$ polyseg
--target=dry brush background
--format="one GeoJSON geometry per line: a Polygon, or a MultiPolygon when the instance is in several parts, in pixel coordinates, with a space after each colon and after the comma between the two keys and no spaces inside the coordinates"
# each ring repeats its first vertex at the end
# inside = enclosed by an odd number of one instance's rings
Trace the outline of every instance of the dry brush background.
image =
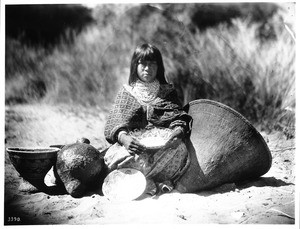
{"type": "Polygon", "coordinates": [[[91,9],[78,5],[6,5],[5,82],[5,104],[40,102],[49,103],[81,104],[87,106],[109,106],[114,99],[115,93],[123,83],[127,82],[131,56],[136,45],[145,42],[153,43],[161,50],[164,58],[167,80],[175,85],[183,104],[195,99],[202,98],[212,99],[227,104],[241,113],[254,123],[270,130],[276,129],[285,130],[293,135],[295,100],[295,63],[294,16],[294,4],[260,3],[200,3],[166,4],[101,4],[91,9]]]}

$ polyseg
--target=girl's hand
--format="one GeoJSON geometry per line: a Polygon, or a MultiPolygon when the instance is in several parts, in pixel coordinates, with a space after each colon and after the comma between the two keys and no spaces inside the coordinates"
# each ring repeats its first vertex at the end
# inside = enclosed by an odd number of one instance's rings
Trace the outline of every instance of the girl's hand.
{"type": "Polygon", "coordinates": [[[127,149],[130,154],[141,154],[144,150],[145,152],[145,147],[143,145],[142,146],[138,140],[124,133],[119,138],[120,143],[127,149]]]}

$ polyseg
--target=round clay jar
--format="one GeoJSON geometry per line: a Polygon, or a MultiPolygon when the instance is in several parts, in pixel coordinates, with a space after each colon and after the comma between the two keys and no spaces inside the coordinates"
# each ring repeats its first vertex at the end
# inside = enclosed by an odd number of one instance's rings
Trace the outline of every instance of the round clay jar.
{"type": "Polygon", "coordinates": [[[100,182],[101,172],[103,168],[104,164],[103,158],[101,157],[100,153],[97,149],[90,145],[88,140],[83,138],[75,143],[64,146],[57,154],[57,159],[54,171],[55,176],[58,184],[63,184],[67,192],[72,196],[77,198],[83,196],[86,191],[96,186],[100,182]]]}

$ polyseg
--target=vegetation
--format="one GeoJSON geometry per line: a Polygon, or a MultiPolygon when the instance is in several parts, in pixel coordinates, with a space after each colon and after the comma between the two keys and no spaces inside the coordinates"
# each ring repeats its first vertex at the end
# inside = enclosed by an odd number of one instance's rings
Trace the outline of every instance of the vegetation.
{"type": "Polygon", "coordinates": [[[236,5],[227,16],[219,5],[189,4],[133,5],[115,5],[104,4],[92,10],[95,23],[90,24],[79,34],[71,29],[66,30],[60,42],[50,48],[42,44],[29,44],[7,33],[5,70],[6,76],[6,103],[28,103],[36,101],[51,103],[69,103],[98,106],[109,106],[114,99],[116,91],[128,79],[130,59],[136,45],[145,42],[152,42],[162,51],[168,80],[174,84],[183,104],[195,99],[203,98],[212,99],[228,105],[240,112],[251,121],[262,128],[271,130],[275,128],[288,130],[289,135],[293,135],[295,114],[295,42],[291,34],[285,28],[277,8],[273,5],[259,11],[252,5],[236,5]],[[218,7],[220,14],[213,20],[201,22],[198,15],[211,12],[211,7],[218,7]],[[254,10],[244,10],[248,7],[254,10]]]}

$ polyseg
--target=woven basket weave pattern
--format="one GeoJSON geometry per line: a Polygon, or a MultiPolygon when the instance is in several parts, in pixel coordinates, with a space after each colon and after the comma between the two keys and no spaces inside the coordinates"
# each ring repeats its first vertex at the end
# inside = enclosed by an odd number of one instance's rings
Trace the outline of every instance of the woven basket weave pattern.
{"type": "Polygon", "coordinates": [[[272,160],[269,149],[263,138],[256,129],[252,126],[250,122],[240,114],[226,105],[210,100],[196,100],[191,102],[188,107],[188,112],[193,118],[193,125],[191,135],[187,145],[191,156],[191,166],[179,182],[179,190],[188,192],[211,188],[225,183],[248,179],[256,178],[264,174],[270,169],[272,160]]]}

